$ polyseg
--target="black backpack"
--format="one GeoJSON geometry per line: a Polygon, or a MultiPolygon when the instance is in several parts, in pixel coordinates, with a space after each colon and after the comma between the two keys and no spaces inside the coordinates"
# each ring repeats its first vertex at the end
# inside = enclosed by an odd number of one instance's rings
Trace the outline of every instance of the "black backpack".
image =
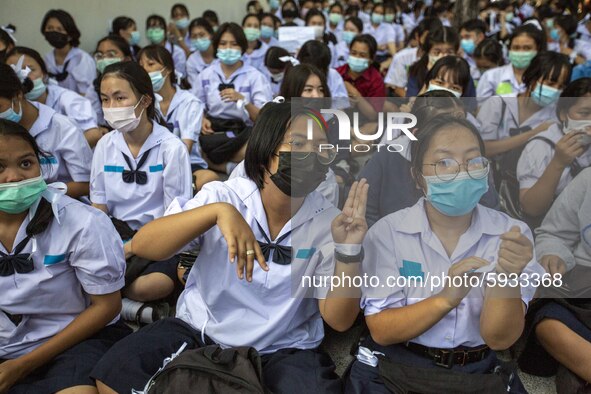
{"type": "Polygon", "coordinates": [[[262,370],[261,359],[256,349],[249,347],[243,347],[223,349],[218,345],[210,345],[201,348],[184,351],[153,376],[146,386],[145,394],[165,394],[214,393],[229,394],[250,393],[263,394],[268,393],[262,382],[262,370]]]}

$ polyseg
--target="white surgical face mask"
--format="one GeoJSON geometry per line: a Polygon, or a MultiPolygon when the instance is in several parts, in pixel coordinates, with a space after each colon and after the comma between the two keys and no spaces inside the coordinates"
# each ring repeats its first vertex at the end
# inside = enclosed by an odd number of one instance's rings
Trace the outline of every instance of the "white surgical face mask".
{"type": "Polygon", "coordinates": [[[567,116],[567,120],[565,130],[567,132],[571,132],[577,130],[579,130],[584,131],[582,130],[588,127],[591,127],[591,120],[574,120],[567,116]]]}
{"type": "Polygon", "coordinates": [[[142,102],[141,98],[135,106],[112,108],[103,108],[104,117],[108,124],[114,129],[118,130],[123,133],[127,133],[136,129],[138,126],[144,110],[143,108],[139,116],[135,116],[135,108],[142,102]]]}

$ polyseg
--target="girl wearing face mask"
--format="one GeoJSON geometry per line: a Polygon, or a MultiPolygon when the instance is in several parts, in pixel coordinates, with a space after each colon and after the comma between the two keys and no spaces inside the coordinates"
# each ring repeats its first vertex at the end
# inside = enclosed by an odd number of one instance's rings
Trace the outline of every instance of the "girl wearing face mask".
{"type": "Polygon", "coordinates": [[[385,10],[383,4],[375,4],[372,9],[370,23],[365,25],[364,32],[371,35],[376,39],[378,46],[376,57],[376,62],[383,65],[384,70],[387,70],[391,62],[391,58],[396,52],[396,42],[401,40],[396,38],[396,33],[391,23],[384,23],[384,14],[385,10]]]}
{"type": "Polygon", "coordinates": [[[282,20],[284,26],[285,25],[300,26],[304,26],[305,24],[304,20],[299,18],[299,8],[294,0],[288,0],[282,3],[281,10],[281,14],[277,16],[282,20]]]}
{"type": "Polygon", "coordinates": [[[348,17],[344,24],[343,30],[341,33],[341,38],[337,44],[335,50],[335,55],[336,57],[332,62],[334,68],[338,68],[346,64],[349,56],[349,48],[354,38],[363,33],[363,22],[357,17],[348,17]]]}
{"type": "Polygon", "coordinates": [[[179,42],[185,38],[183,37],[177,37],[173,40],[167,40],[167,30],[164,18],[158,15],[150,15],[146,21],[146,36],[150,44],[163,46],[170,52],[173,58],[175,66],[175,70],[184,76],[186,68],[186,57],[187,55],[184,49],[180,46],[179,42]]]}
{"type": "Polygon", "coordinates": [[[186,63],[187,77],[188,81],[191,86],[196,86],[199,74],[208,67],[218,61],[215,55],[212,43],[214,32],[210,24],[203,18],[196,18],[191,23],[189,28],[190,34],[190,40],[192,52],[188,58],[186,63]]]}
{"type": "Polygon", "coordinates": [[[383,103],[383,97],[385,97],[385,88],[382,77],[379,72],[373,65],[373,60],[375,56],[377,48],[376,41],[371,35],[365,34],[354,37],[350,47],[350,53],[346,65],[339,67],[337,70],[342,77],[345,84],[351,105],[362,113],[365,119],[375,122],[378,112],[382,111],[383,103]]]}
{"type": "Polygon", "coordinates": [[[406,92],[406,97],[412,97],[417,95],[424,84],[427,75],[430,69],[434,66],[437,61],[445,56],[451,56],[456,54],[459,48],[459,38],[455,30],[444,26],[429,31],[422,48],[422,57],[410,67],[408,73],[409,77],[406,92]]]}
{"type": "Polygon", "coordinates": [[[162,364],[162,357],[183,342],[187,342],[187,349],[202,347],[206,343],[217,343],[224,347],[252,346],[261,354],[263,361],[263,383],[272,392],[300,392],[341,393],[341,386],[331,358],[318,348],[324,336],[323,323],[342,332],[352,325],[359,311],[357,291],[338,286],[329,293],[325,286],[313,290],[306,284],[294,287],[304,275],[356,275],[361,250],[360,245],[367,227],[362,216],[368,191],[363,181],[354,185],[347,201],[347,213],[341,213],[314,190],[325,176],[331,156],[317,152],[319,144],[327,141],[322,122],[312,125],[312,140],[307,139],[306,125],[313,117],[304,109],[292,109],[292,103],[268,103],[262,110],[253,129],[245,161],[246,176],[209,184],[190,201],[175,200],[168,213],[178,213],[150,223],[133,237],[132,248],[150,259],[174,253],[187,246],[201,248],[195,267],[190,273],[186,287],[177,304],[178,317],[155,323],[147,330],[140,330],[113,348],[91,374],[97,381],[102,393],[129,392],[132,388],[141,389],[162,364]],[[141,348],[142,357],[123,364],[116,361],[126,354],[138,354],[141,348]],[[152,332],[159,341],[148,340],[152,332]],[[224,290],[220,292],[220,283],[224,283],[224,290]]]}
{"type": "Polygon", "coordinates": [[[396,97],[405,97],[407,88],[410,68],[417,60],[421,59],[424,53],[423,47],[430,30],[434,30],[442,27],[441,21],[437,18],[430,17],[421,20],[417,26],[412,31],[407,39],[407,44],[405,48],[397,52],[393,57],[390,66],[384,79],[385,84],[392,92],[396,97]],[[416,42],[414,47],[412,42],[416,42]]]}
{"type": "Polygon", "coordinates": [[[306,26],[314,28],[316,41],[322,42],[329,48],[331,57],[331,63],[330,61],[331,68],[335,66],[337,57],[336,50],[337,38],[331,33],[326,31],[326,18],[324,14],[320,11],[316,9],[311,9],[306,15],[306,26]]]}
{"type": "Polygon", "coordinates": [[[400,4],[393,2],[385,2],[384,5],[384,23],[391,25],[394,31],[395,37],[396,42],[395,43],[397,52],[404,48],[405,34],[404,27],[402,26],[401,17],[400,4]]]}
{"type": "Polygon", "coordinates": [[[168,30],[174,41],[178,45],[185,51],[186,56],[190,55],[192,51],[190,43],[189,28],[191,22],[189,13],[187,7],[181,3],[177,3],[172,6],[171,11],[171,21],[168,26],[168,30]]]}
{"type": "Polygon", "coordinates": [[[487,38],[480,42],[476,47],[472,56],[473,59],[478,71],[479,78],[474,80],[477,87],[481,77],[486,71],[504,65],[503,50],[499,42],[491,38],[487,38]]]}
{"type": "Polygon", "coordinates": [[[421,93],[436,90],[444,90],[453,94],[456,98],[465,97],[474,97],[475,93],[474,85],[471,78],[469,65],[464,59],[458,56],[445,56],[437,61],[427,74],[421,93]]]}
{"type": "Polygon", "coordinates": [[[278,22],[278,20],[276,16],[270,13],[262,13],[260,16],[260,27],[261,31],[260,40],[264,43],[268,45],[269,47],[273,46],[277,46],[278,41],[276,37],[277,32],[275,29],[275,27],[278,22]]]}
{"type": "Polygon", "coordinates": [[[392,286],[362,287],[361,305],[370,334],[360,345],[346,388],[345,393],[386,393],[395,388],[405,392],[462,392],[468,387],[476,391],[486,388],[492,392],[525,393],[515,370],[503,372],[501,378],[494,369],[500,364],[495,352],[507,349],[517,341],[522,333],[526,308],[536,289],[531,283],[509,288],[487,281],[469,280],[473,276],[490,278],[543,272],[534,257],[532,234],[527,225],[500,212],[477,204],[488,188],[489,163],[484,155],[484,145],[477,129],[469,122],[454,116],[441,115],[428,121],[417,134],[418,139],[411,147],[411,172],[423,196],[415,205],[384,217],[371,227],[364,241],[365,255],[362,264],[362,273],[392,280],[392,286]],[[447,278],[434,286],[426,279],[434,276],[447,278]],[[423,277],[423,285],[411,284],[411,278],[423,277]]]}
{"type": "MultiPolygon", "coordinates": [[[[101,78],[100,89],[105,119],[114,130],[98,142],[92,162],[90,197],[93,206],[103,211],[118,221],[132,234],[147,223],[163,215],[165,209],[175,197],[190,198],[193,194],[188,150],[180,139],[155,121],[156,113],[152,83],[147,72],[134,62],[121,62],[107,67],[101,78]]],[[[143,302],[164,299],[180,286],[177,275],[177,258],[172,258],[142,267],[132,276],[129,270],[136,269],[129,261],[124,296],[133,300],[143,302]]],[[[127,242],[129,235],[121,232],[122,240],[127,242]]],[[[126,245],[126,258],[133,257],[126,245]]]]}
{"type": "Polygon", "coordinates": [[[106,216],[84,204],[65,196],[63,184],[46,184],[41,174],[48,169],[43,163],[44,156],[32,135],[22,125],[0,118],[0,292],[0,330],[2,337],[0,348],[0,391],[14,393],[30,392],[41,393],[72,392],[84,394],[96,393],[96,384],[89,376],[92,369],[112,345],[132,331],[118,319],[121,305],[120,290],[123,286],[125,265],[122,246],[112,225],[106,216]]]}
{"type": "Polygon", "coordinates": [[[490,97],[482,104],[477,117],[482,124],[480,131],[486,145],[486,155],[490,158],[523,146],[528,140],[549,127],[556,121],[556,103],[562,91],[569,81],[572,68],[567,56],[551,51],[545,51],[537,55],[523,75],[523,81],[526,87],[525,92],[514,97],[490,97]]]}
{"type": "Polygon", "coordinates": [[[137,28],[136,22],[131,18],[124,16],[120,16],[113,20],[110,34],[118,36],[126,40],[129,46],[129,49],[134,59],[136,58],[138,53],[141,48],[139,44],[141,37],[141,35],[137,28]]]}
{"type": "Polygon", "coordinates": [[[196,180],[195,189],[200,190],[203,184],[217,179],[217,175],[213,171],[207,170],[207,164],[201,156],[199,141],[204,106],[194,95],[185,90],[181,90],[176,84],[174,76],[171,72],[174,68],[171,56],[164,48],[152,45],[144,48],[140,53],[139,63],[150,76],[154,92],[159,94],[163,100],[157,103],[167,128],[184,142],[190,155],[191,169],[196,180]]]}
{"type": "Polygon", "coordinates": [[[286,49],[279,47],[270,47],[265,56],[265,63],[264,74],[270,80],[273,97],[278,96],[280,88],[284,79],[286,73],[297,61],[289,53],[286,49]]]}
{"type": "Polygon", "coordinates": [[[264,66],[264,58],[269,46],[260,40],[261,34],[260,21],[258,15],[252,14],[248,14],[243,18],[242,27],[248,43],[248,47],[243,56],[244,63],[253,67],[259,70],[262,70],[264,66]]]}
{"type": "Polygon", "coordinates": [[[50,107],[38,102],[26,100],[25,95],[33,89],[34,85],[32,81],[21,74],[17,75],[9,64],[0,63],[0,119],[10,120],[23,126],[34,137],[41,149],[49,155],[41,160],[42,164],[46,165],[43,175],[47,183],[64,182],[67,186],[67,193],[70,197],[77,198],[88,195],[88,184],[90,176],[90,163],[92,159],[92,152],[80,129],[66,117],[56,112],[50,107]]]}
{"type": "Polygon", "coordinates": [[[344,28],[344,17],[343,19],[344,10],[343,6],[340,2],[335,2],[330,6],[327,18],[328,18],[327,31],[335,36],[339,43],[342,39],[342,35],[344,28]]]}
{"type": "Polygon", "coordinates": [[[574,64],[582,64],[591,59],[591,43],[587,40],[576,39],[578,25],[576,17],[569,15],[559,15],[554,18],[553,26],[550,30],[550,39],[553,41],[548,44],[548,49],[562,53],[568,56],[574,64]]]}
{"type": "Polygon", "coordinates": [[[15,47],[8,55],[5,62],[15,67],[20,66],[23,70],[28,67],[30,71],[27,77],[33,82],[33,89],[24,96],[29,100],[39,102],[52,108],[58,113],[64,115],[74,122],[78,128],[84,132],[84,135],[91,147],[94,147],[102,135],[97,125],[97,116],[93,109],[91,101],[86,97],[84,97],[70,90],[63,88],[56,84],[50,83],[45,64],[39,53],[32,49],[23,47],[15,47]]]}
{"type": "Polygon", "coordinates": [[[543,32],[533,25],[529,24],[521,26],[515,30],[509,41],[509,52],[508,56],[510,63],[506,65],[491,69],[481,75],[477,89],[477,97],[482,98],[498,95],[502,96],[506,95],[513,96],[524,92],[526,88],[523,82],[523,75],[538,52],[546,50],[546,38],[543,32]]]}
{"type": "Polygon", "coordinates": [[[201,147],[209,160],[208,164],[210,168],[220,171],[230,173],[235,164],[243,160],[246,143],[250,131],[248,127],[256,120],[259,110],[264,104],[272,99],[270,84],[265,79],[264,75],[252,66],[247,65],[241,60],[248,47],[248,41],[241,27],[234,23],[225,23],[220,27],[213,40],[213,47],[219,61],[202,72],[197,83],[193,86],[192,91],[206,106],[206,112],[202,125],[201,147]],[[213,134],[217,131],[227,131],[232,130],[232,134],[222,141],[213,134]],[[220,144],[229,143],[229,148],[219,151],[220,144]]]}
{"type": "MultiPolygon", "coordinates": [[[[389,214],[414,205],[422,196],[411,174],[411,141],[406,135],[402,134],[388,143],[397,145],[402,149],[399,153],[382,150],[376,152],[363,168],[358,177],[365,178],[370,186],[366,216],[367,222],[370,227],[381,218],[389,214]]],[[[412,106],[411,112],[417,119],[417,125],[411,131],[416,135],[430,120],[443,115],[449,115],[466,120],[467,113],[462,102],[451,93],[443,90],[433,90],[417,97],[412,106]]],[[[498,207],[498,197],[489,177],[489,189],[481,198],[480,203],[487,207],[494,208],[498,207]]],[[[383,144],[388,140],[382,139],[383,144]]]]}
{"type": "Polygon", "coordinates": [[[520,205],[522,210],[530,216],[537,217],[545,214],[554,200],[566,187],[583,168],[588,167],[591,163],[591,152],[589,148],[591,144],[591,78],[583,78],[570,83],[564,90],[556,105],[556,112],[559,122],[552,125],[545,131],[540,133],[528,142],[520,157],[517,168],[517,175],[520,187],[520,205]]]}
{"type": "Polygon", "coordinates": [[[108,124],[104,119],[100,97],[100,80],[105,68],[109,65],[123,61],[129,61],[133,60],[133,55],[126,41],[120,37],[111,35],[99,40],[94,55],[97,66],[97,76],[93,83],[92,89],[88,91],[86,96],[90,99],[96,112],[103,132],[109,130],[108,124]]]}
{"type": "Polygon", "coordinates": [[[60,86],[74,91],[84,96],[90,87],[95,76],[95,64],[91,56],[87,53],[79,48],[81,34],[76,25],[71,15],[63,10],[49,10],[44,17],[41,26],[41,32],[47,41],[54,49],[46,54],[44,58],[48,71],[50,77],[56,80],[60,86]]]}

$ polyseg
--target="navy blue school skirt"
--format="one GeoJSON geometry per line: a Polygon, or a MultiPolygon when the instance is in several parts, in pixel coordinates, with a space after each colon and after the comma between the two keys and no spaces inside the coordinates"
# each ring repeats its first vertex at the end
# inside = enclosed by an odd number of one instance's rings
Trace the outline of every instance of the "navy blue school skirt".
{"type": "Polygon", "coordinates": [[[132,330],[120,320],[116,323],[104,328],[96,334],[62,353],[49,363],[35,371],[9,390],[8,394],[51,394],[72,387],[84,385],[95,386],[95,381],[90,376],[91,371],[108,350],[117,342],[130,334],[132,330]]]}

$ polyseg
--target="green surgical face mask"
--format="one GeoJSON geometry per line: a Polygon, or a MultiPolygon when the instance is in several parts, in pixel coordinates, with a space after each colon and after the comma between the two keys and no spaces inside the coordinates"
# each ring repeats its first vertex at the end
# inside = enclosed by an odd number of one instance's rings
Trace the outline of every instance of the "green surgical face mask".
{"type": "Polygon", "coordinates": [[[160,44],[165,38],[165,30],[159,27],[154,27],[156,28],[149,28],[146,33],[148,40],[153,44],[160,44]]]}
{"type": "Polygon", "coordinates": [[[537,51],[516,51],[510,50],[508,57],[510,62],[515,68],[520,69],[524,69],[528,67],[533,59],[537,55],[537,51]]]}
{"type": "Polygon", "coordinates": [[[96,63],[96,67],[99,73],[102,74],[107,66],[120,62],[124,59],[120,58],[104,58],[102,59],[97,61],[96,63]]]}
{"type": "Polygon", "coordinates": [[[0,184],[0,211],[12,214],[18,214],[27,210],[40,198],[42,193],[48,188],[42,176],[24,180],[20,182],[13,182],[0,184]]]}

